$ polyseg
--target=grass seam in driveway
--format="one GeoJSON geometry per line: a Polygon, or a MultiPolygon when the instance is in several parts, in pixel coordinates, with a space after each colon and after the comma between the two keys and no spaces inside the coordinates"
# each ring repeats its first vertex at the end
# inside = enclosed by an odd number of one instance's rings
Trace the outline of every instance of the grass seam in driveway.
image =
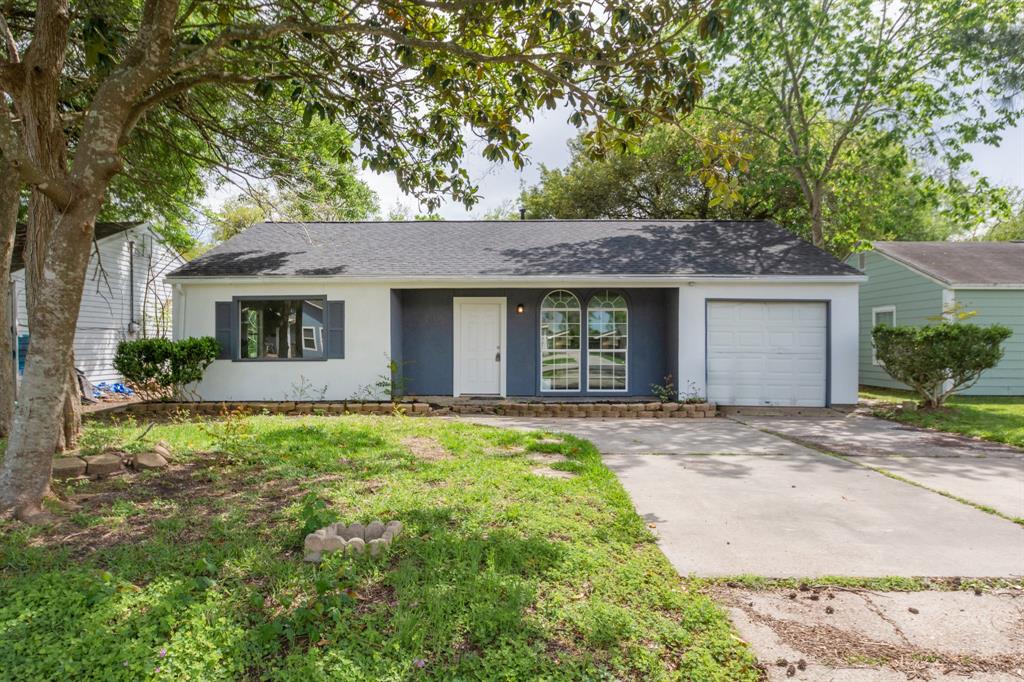
{"type": "Polygon", "coordinates": [[[944,490],[938,489],[904,477],[882,468],[860,462],[855,458],[824,447],[816,443],[767,429],[758,428],[763,432],[789,441],[817,452],[824,455],[839,459],[898,481],[932,492],[983,512],[1009,521],[1024,527],[1024,518],[1016,517],[1003,513],[989,506],[977,503],[944,490]]]}

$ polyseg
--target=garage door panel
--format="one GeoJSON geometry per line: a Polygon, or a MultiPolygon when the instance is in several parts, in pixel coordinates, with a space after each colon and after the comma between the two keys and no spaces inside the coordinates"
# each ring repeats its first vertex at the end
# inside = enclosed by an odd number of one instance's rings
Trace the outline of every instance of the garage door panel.
{"type": "Polygon", "coordinates": [[[708,304],[707,354],[708,360],[708,398],[718,403],[740,405],[765,405],[822,406],[826,403],[827,307],[822,303],[792,302],[712,302],[708,304]]]}

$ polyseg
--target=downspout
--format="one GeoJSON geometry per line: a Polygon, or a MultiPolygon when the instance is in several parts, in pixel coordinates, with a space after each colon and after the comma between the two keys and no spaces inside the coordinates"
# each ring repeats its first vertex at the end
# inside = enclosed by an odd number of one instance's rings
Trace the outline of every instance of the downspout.
{"type": "Polygon", "coordinates": [[[135,241],[128,241],[129,251],[129,321],[127,329],[129,336],[134,336],[136,332],[137,328],[135,317],[135,261],[134,257],[135,251],[135,241]]]}

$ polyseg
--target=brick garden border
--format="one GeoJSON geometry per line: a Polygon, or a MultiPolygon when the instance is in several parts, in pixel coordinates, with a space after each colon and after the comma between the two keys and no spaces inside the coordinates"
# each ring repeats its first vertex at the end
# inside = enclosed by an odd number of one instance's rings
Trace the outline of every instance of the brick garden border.
{"type": "Polygon", "coordinates": [[[406,401],[392,402],[346,401],[298,402],[294,401],[154,402],[136,402],[119,404],[89,413],[89,418],[106,418],[130,415],[160,418],[166,418],[185,413],[194,416],[216,416],[226,412],[241,410],[256,414],[263,413],[281,415],[341,415],[348,414],[393,415],[397,412],[410,416],[488,415],[563,418],[706,418],[718,415],[715,403],[688,403],[634,402],[624,403],[602,402],[534,402],[500,401],[475,403],[456,401],[444,404],[428,402],[406,401]]]}

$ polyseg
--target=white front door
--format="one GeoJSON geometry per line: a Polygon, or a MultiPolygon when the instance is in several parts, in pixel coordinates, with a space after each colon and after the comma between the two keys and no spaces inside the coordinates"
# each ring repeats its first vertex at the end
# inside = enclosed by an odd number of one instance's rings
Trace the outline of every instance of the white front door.
{"type": "Polygon", "coordinates": [[[454,395],[504,395],[504,372],[505,302],[504,298],[456,297],[454,301],[454,395]]]}

